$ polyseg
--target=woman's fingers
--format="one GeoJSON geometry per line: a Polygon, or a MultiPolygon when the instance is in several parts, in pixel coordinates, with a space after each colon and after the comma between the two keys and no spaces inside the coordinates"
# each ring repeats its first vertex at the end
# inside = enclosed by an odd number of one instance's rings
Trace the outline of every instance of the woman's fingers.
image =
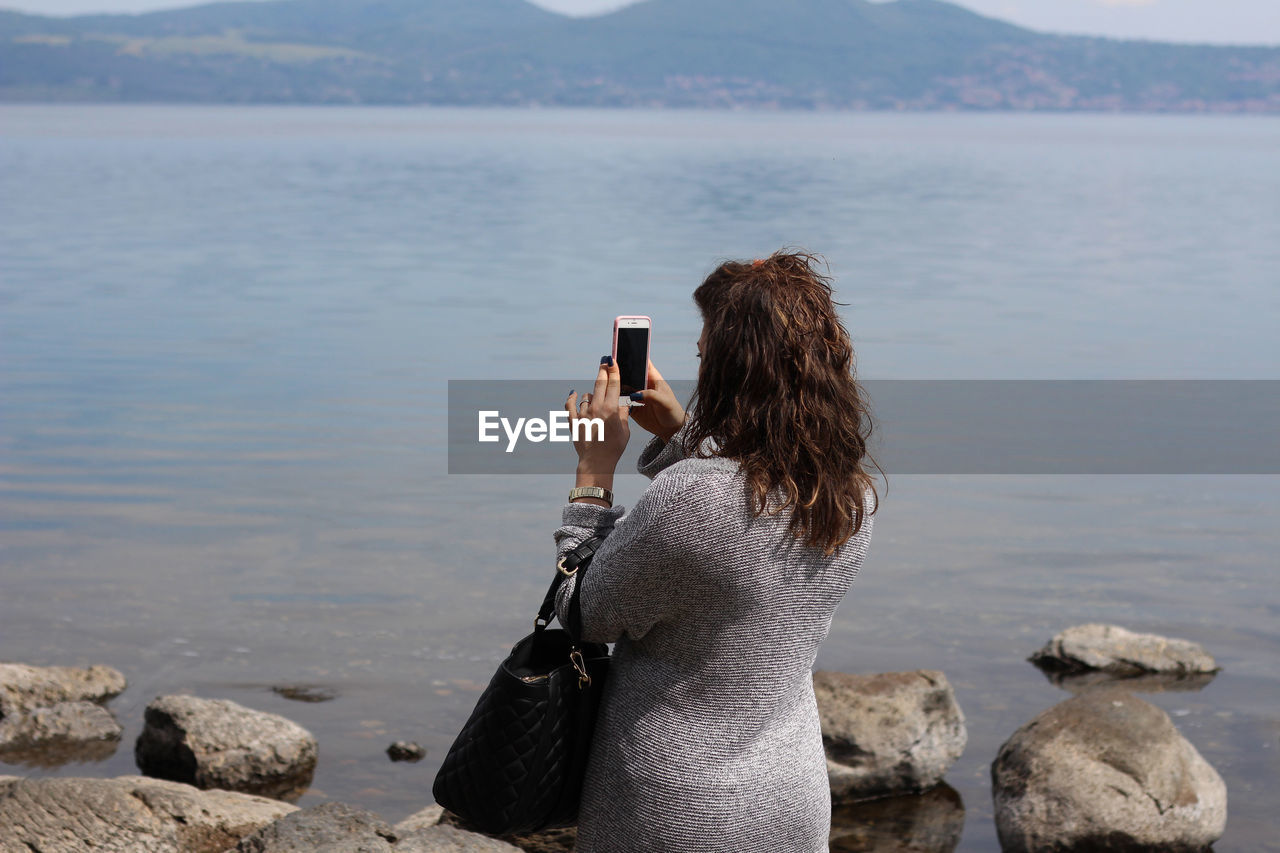
{"type": "Polygon", "coordinates": [[[609,368],[604,361],[602,361],[597,374],[592,395],[592,405],[591,410],[594,415],[599,416],[603,416],[605,412],[601,407],[601,401],[604,401],[607,397],[609,385],[609,368]]]}
{"type": "Polygon", "coordinates": [[[580,399],[572,389],[565,399],[565,408],[569,413],[571,427],[586,419],[600,419],[604,424],[603,436],[593,437],[593,431],[587,430],[582,439],[574,438],[574,446],[579,458],[579,465],[585,464],[612,473],[628,442],[630,413],[629,408],[620,404],[620,371],[612,358],[607,356],[601,361],[592,392],[584,394],[580,399]]]}
{"type": "Polygon", "coordinates": [[[579,400],[578,396],[575,391],[570,391],[565,403],[565,408],[568,413],[571,430],[573,422],[581,417],[581,406],[586,403],[586,398],[590,395],[583,395],[583,399],[579,400]]]}
{"type": "Polygon", "coordinates": [[[617,406],[621,396],[620,369],[617,365],[615,360],[610,358],[607,368],[607,397],[604,402],[610,406],[617,406]]]}

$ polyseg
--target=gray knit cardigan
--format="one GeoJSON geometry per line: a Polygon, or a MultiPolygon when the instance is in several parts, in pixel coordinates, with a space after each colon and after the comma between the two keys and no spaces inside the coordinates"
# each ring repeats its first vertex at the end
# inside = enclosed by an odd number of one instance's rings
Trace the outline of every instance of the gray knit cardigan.
{"type": "MultiPolygon", "coordinates": [[[[742,472],[732,459],[684,457],[680,432],[667,444],[654,437],[641,455],[638,469],[653,481],[626,515],[623,508],[567,503],[555,539],[559,556],[593,534],[607,536],[584,577],[581,600],[584,640],[617,643],[586,773],[576,850],[583,853],[812,853],[827,851],[832,805],[811,673],[819,645],[828,634],[834,611],[853,582],[868,549],[872,516],[838,553],[828,557],[796,540],[786,529],[787,514],[753,516],[742,472]]],[[[577,577],[561,585],[556,611],[563,622],[577,577]]]]}

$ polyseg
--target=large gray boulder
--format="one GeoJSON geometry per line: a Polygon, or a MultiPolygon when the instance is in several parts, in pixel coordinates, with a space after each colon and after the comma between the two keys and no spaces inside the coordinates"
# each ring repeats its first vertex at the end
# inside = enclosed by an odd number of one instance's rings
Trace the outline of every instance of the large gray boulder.
{"type": "Polygon", "coordinates": [[[339,802],[330,802],[291,813],[280,820],[240,840],[233,853],[390,853],[397,835],[381,817],[365,809],[339,802]]]}
{"type": "Polygon", "coordinates": [[[302,727],[279,715],[252,710],[232,701],[175,695],[158,697],[145,710],[145,727],[134,748],[137,765],[147,775],[188,783],[201,788],[218,788],[285,798],[299,795],[311,782],[318,754],[316,739],[302,727]]]}
{"type": "Polygon", "coordinates": [[[819,670],[812,678],[818,705],[832,795],[835,800],[863,799],[925,790],[937,784],[962,753],[968,739],[963,716],[947,678],[941,672],[924,670],[860,676],[819,670]]]}
{"type": "Polygon", "coordinates": [[[126,686],[124,676],[110,667],[35,667],[22,664],[0,664],[0,756],[5,762],[41,766],[57,766],[72,761],[90,761],[104,759],[114,752],[123,730],[109,712],[99,704],[119,694],[126,686]]]}
{"type": "Polygon", "coordinates": [[[1226,817],[1226,789],[1222,778],[1178,732],[1164,711],[1118,688],[1100,688],[1080,694],[1048,709],[1017,731],[1001,748],[991,769],[998,834],[1004,853],[1030,853],[1034,851],[1203,851],[1224,832],[1226,817]]]}
{"type": "Polygon", "coordinates": [[[0,852],[5,853],[39,851],[43,853],[79,853],[88,849],[103,853],[220,853],[244,836],[271,823],[296,807],[275,800],[224,791],[202,792],[190,786],[142,777],[123,777],[112,779],[57,778],[51,779],[0,778],[0,852]]]}
{"type": "Polygon", "coordinates": [[[1069,627],[1053,637],[1048,643],[1029,658],[1033,663],[1049,671],[1068,673],[1099,671],[1121,677],[1139,676],[1152,673],[1186,676],[1218,672],[1214,658],[1198,644],[1186,640],[1132,632],[1120,626],[1092,623],[1069,627]]]}
{"type": "Polygon", "coordinates": [[[965,821],[965,810],[959,793],[943,782],[923,794],[899,796],[839,804],[833,807],[829,850],[834,853],[952,853],[960,843],[965,821]]]}

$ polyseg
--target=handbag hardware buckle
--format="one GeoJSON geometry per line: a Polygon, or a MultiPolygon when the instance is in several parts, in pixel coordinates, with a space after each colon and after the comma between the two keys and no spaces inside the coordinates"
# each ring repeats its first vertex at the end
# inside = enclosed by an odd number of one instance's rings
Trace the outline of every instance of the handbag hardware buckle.
{"type": "Polygon", "coordinates": [[[576,566],[571,570],[565,568],[565,557],[562,557],[557,560],[556,567],[559,572],[566,577],[571,577],[578,571],[576,566]]]}
{"type": "Polygon", "coordinates": [[[578,648],[574,648],[570,653],[570,659],[575,669],[579,674],[579,687],[580,689],[591,684],[592,680],[586,669],[584,661],[581,652],[578,648]]]}

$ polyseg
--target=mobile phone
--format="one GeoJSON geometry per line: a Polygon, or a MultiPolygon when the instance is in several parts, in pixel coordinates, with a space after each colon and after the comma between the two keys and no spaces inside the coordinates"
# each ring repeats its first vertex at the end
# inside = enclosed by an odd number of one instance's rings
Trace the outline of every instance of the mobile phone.
{"type": "Polygon", "coordinates": [[[647,380],[647,368],[650,350],[651,320],[648,316],[629,315],[616,317],[614,324],[613,347],[613,357],[620,370],[621,395],[625,396],[645,389],[647,380]]]}

